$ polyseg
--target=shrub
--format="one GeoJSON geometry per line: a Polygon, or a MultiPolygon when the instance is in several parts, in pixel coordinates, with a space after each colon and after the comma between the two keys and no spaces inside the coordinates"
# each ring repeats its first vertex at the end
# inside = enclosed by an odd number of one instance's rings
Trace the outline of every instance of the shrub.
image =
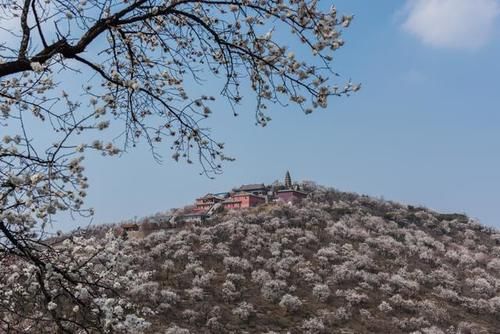
{"type": "Polygon", "coordinates": [[[312,292],[314,297],[319,301],[321,302],[325,302],[328,298],[330,296],[331,292],[327,284],[316,284],[313,288],[312,292]]]}
{"type": "Polygon", "coordinates": [[[383,302],[379,304],[378,308],[381,312],[388,313],[392,311],[393,309],[390,304],[385,301],[381,301],[383,302]]]}
{"type": "Polygon", "coordinates": [[[282,295],[284,290],[286,287],[286,282],[279,280],[271,280],[266,282],[265,282],[261,289],[261,293],[263,298],[269,301],[275,301],[279,299],[282,295]]]}
{"type": "Polygon", "coordinates": [[[326,329],[324,324],[322,320],[318,318],[310,318],[312,319],[305,320],[302,325],[303,333],[308,334],[320,334],[325,333],[326,329]]]}
{"type": "Polygon", "coordinates": [[[279,303],[279,305],[283,308],[284,308],[289,312],[295,312],[299,310],[302,306],[302,301],[298,297],[290,295],[291,294],[285,294],[281,299],[279,303]]]}
{"type": "Polygon", "coordinates": [[[233,309],[232,313],[237,316],[240,320],[245,321],[246,321],[253,315],[255,311],[253,305],[249,303],[245,302],[243,302],[239,304],[237,308],[233,309]]]}

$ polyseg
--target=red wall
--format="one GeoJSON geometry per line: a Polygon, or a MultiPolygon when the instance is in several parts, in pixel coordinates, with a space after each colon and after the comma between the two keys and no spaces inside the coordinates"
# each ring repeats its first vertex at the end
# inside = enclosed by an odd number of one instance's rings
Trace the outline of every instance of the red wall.
{"type": "Polygon", "coordinates": [[[250,195],[239,195],[232,197],[236,200],[241,202],[241,208],[247,208],[256,206],[265,203],[265,199],[263,198],[250,195]]]}
{"type": "Polygon", "coordinates": [[[250,205],[251,207],[266,203],[265,202],[265,199],[260,197],[258,197],[250,196],[249,202],[250,200],[250,205]]]}
{"type": "Polygon", "coordinates": [[[241,208],[246,208],[250,207],[250,196],[246,195],[247,196],[240,196],[236,197],[237,199],[237,200],[241,201],[241,208]]]}
{"type": "Polygon", "coordinates": [[[227,209],[236,209],[241,208],[241,204],[240,202],[236,202],[234,203],[228,203],[224,204],[224,207],[227,209]]]}

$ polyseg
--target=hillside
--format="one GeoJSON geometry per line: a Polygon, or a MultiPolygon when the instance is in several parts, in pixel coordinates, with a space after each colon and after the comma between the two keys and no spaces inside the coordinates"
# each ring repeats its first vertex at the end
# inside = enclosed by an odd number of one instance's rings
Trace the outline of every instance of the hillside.
{"type": "MultiPolygon", "coordinates": [[[[72,237],[73,244],[63,243],[70,253],[94,254],[82,261],[82,267],[100,268],[99,284],[112,284],[121,294],[121,298],[93,298],[110,333],[156,333],[177,334],[200,333],[414,333],[430,334],[449,333],[500,333],[500,233],[477,223],[462,215],[440,214],[424,208],[418,208],[314,186],[305,200],[294,206],[281,203],[269,204],[249,209],[219,213],[203,223],[172,226],[151,223],[161,223],[161,214],[148,220],[146,236],[122,241],[111,233],[103,233],[109,226],[92,230],[93,237],[72,237]]],[[[73,308],[77,315],[73,323],[83,322],[93,310],[87,312],[73,308]]],[[[54,307],[62,307],[62,313],[70,316],[72,307],[60,299],[54,307]]],[[[56,332],[45,325],[32,323],[33,332],[56,332]]],[[[20,286],[13,287],[2,283],[2,291],[23,291],[20,286]]],[[[79,296],[88,290],[80,289],[74,295],[79,296]]],[[[12,293],[4,293],[3,298],[12,298],[12,293]]]]}
{"type": "Polygon", "coordinates": [[[130,291],[133,298],[146,309],[143,315],[151,325],[147,332],[162,333],[431,333],[500,333],[500,234],[461,215],[448,215],[367,197],[318,188],[300,206],[272,205],[245,211],[235,211],[219,215],[202,226],[193,225],[157,231],[142,239],[128,239],[126,246],[131,256],[132,267],[151,273],[150,279],[130,291]]]}

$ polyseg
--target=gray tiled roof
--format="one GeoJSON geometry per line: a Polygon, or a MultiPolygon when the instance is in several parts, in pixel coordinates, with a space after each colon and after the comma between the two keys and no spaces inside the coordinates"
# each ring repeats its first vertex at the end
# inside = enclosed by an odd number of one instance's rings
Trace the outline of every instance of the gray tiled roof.
{"type": "Polygon", "coordinates": [[[242,191],[257,190],[266,189],[266,186],[263,184],[249,184],[247,185],[243,185],[238,189],[242,191]]]}

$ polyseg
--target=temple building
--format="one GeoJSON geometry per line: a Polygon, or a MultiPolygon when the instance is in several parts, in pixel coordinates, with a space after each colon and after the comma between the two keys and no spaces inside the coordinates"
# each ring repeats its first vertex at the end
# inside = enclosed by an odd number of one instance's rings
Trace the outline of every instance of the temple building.
{"type": "Polygon", "coordinates": [[[254,207],[265,203],[266,201],[265,197],[264,197],[247,192],[243,192],[241,193],[237,193],[231,196],[228,202],[224,202],[224,208],[231,209],[237,209],[254,207]]]}
{"type": "Polygon", "coordinates": [[[196,200],[196,209],[199,211],[208,211],[211,207],[217,203],[223,202],[225,198],[223,198],[210,193],[206,195],[197,199],[196,200]]]}
{"type": "MultiPolygon", "coordinates": [[[[237,210],[258,207],[262,205],[274,205],[278,202],[281,202],[293,205],[299,202],[309,195],[301,190],[300,184],[293,184],[289,171],[285,173],[284,183],[276,182],[271,185],[259,184],[251,184],[243,185],[228,192],[210,193],[196,199],[194,205],[190,205],[180,209],[175,209],[165,222],[169,226],[175,227],[179,223],[190,223],[194,224],[203,223],[207,221],[216,214],[225,210],[237,210]]],[[[144,238],[148,233],[144,225],[140,226],[135,223],[128,223],[120,226],[117,230],[123,238],[144,238]]]]}
{"type": "Polygon", "coordinates": [[[277,199],[287,203],[291,203],[293,204],[298,202],[307,197],[307,193],[298,190],[290,189],[286,189],[284,190],[280,190],[276,192],[277,199]]]}
{"type": "Polygon", "coordinates": [[[236,192],[243,192],[250,193],[256,195],[266,195],[268,191],[268,187],[267,187],[262,183],[260,184],[254,184],[242,185],[240,188],[236,189],[236,192]]]}
{"type": "Polygon", "coordinates": [[[286,189],[292,189],[292,182],[291,177],[289,171],[287,171],[285,177],[285,179],[284,184],[286,189]]]}
{"type": "Polygon", "coordinates": [[[289,171],[286,172],[284,183],[286,189],[282,190],[277,190],[276,195],[277,199],[287,203],[296,203],[307,197],[307,193],[300,191],[300,188],[298,186],[294,187],[292,181],[289,171]]]}
{"type": "Polygon", "coordinates": [[[283,185],[273,186],[268,186],[262,183],[258,184],[247,184],[234,189],[230,192],[226,192],[215,194],[209,193],[201,197],[196,199],[195,205],[178,216],[178,219],[187,222],[200,222],[223,209],[230,210],[235,210],[256,207],[266,203],[270,203],[278,201],[293,204],[298,202],[307,197],[307,193],[301,191],[299,185],[294,185],[289,171],[286,171],[283,185]]]}

